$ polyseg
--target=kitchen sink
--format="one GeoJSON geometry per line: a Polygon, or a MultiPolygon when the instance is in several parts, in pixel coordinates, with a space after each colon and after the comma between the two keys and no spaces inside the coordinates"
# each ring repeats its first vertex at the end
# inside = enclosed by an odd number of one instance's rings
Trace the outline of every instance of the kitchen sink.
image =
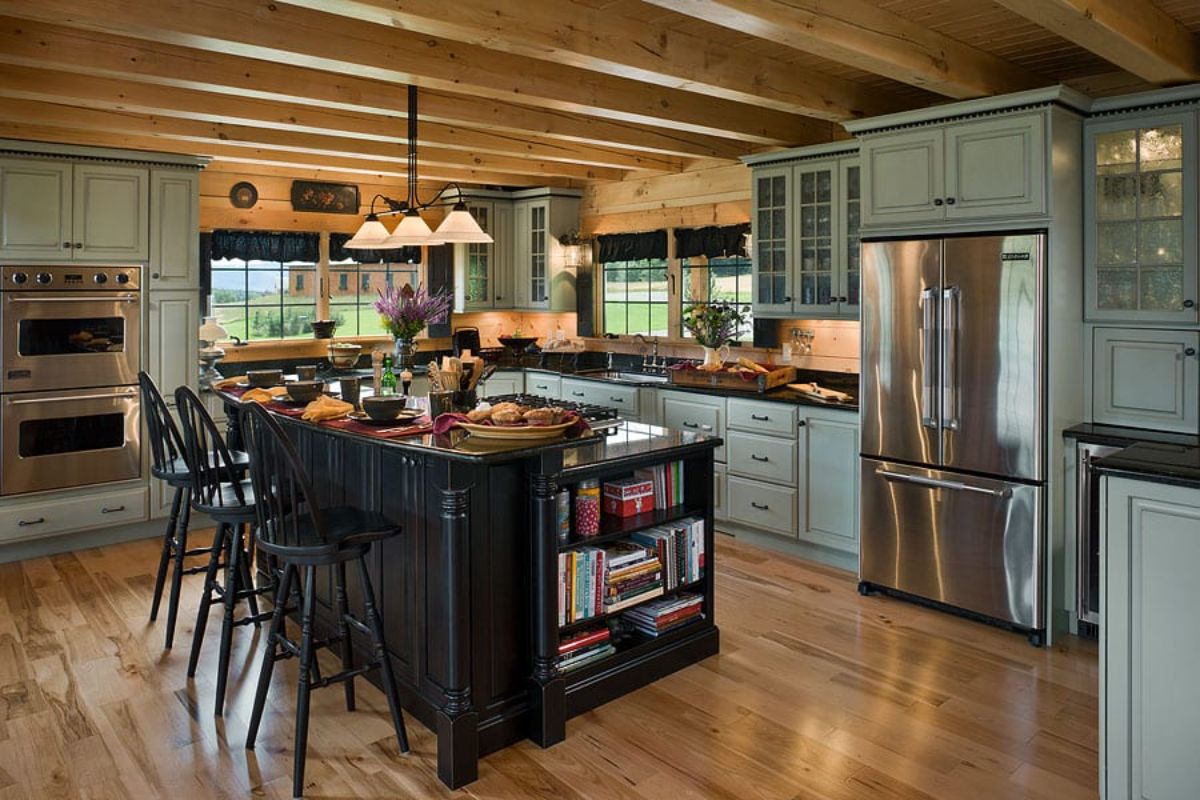
{"type": "Polygon", "coordinates": [[[593,370],[586,370],[576,373],[580,377],[599,379],[621,383],[645,384],[649,383],[658,384],[669,383],[668,375],[627,371],[593,370]]]}

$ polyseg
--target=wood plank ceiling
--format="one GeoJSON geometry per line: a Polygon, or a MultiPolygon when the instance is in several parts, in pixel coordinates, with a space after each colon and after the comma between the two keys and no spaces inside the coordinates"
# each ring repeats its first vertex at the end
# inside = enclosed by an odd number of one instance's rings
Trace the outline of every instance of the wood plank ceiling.
{"type": "Polygon", "coordinates": [[[1065,82],[1097,95],[1200,80],[1200,4],[1193,0],[576,0],[114,0],[0,0],[0,137],[202,154],[232,164],[378,175],[394,181],[405,174],[405,85],[420,86],[420,177],[489,185],[565,185],[668,173],[769,148],[829,141],[842,136],[840,120],[1065,82]]]}

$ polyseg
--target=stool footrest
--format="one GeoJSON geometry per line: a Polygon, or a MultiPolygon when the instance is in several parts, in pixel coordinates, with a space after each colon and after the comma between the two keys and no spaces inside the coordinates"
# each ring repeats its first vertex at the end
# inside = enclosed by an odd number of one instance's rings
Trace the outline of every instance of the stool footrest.
{"type": "Polygon", "coordinates": [[[343,682],[365,674],[379,666],[377,660],[361,666],[339,672],[329,676],[310,681],[311,688],[323,688],[333,684],[343,682]]]}

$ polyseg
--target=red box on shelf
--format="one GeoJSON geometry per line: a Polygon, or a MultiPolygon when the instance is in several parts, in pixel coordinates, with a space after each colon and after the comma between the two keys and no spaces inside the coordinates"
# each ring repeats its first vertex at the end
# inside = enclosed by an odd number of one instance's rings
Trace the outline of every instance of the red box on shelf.
{"type": "Polygon", "coordinates": [[[605,513],[619,517],[628,517],[654,510],[654,500],[652,481],[638,478],[627,478],[608,482],[603,485],[603,499],[602,508],[605,513]]]}

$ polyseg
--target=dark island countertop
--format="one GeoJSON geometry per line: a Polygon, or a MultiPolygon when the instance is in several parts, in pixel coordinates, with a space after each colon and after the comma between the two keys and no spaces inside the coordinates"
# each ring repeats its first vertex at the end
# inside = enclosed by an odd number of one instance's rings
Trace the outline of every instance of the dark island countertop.
{"type": "Polygon", "coordinates": [[[1200,489],[1200,447],[1160,442],[1141,442],[1131,445],[1114,454],[1096,459],[1093,463],[1094,468],[1103,474],[1177,485],[1200,489]]]}

